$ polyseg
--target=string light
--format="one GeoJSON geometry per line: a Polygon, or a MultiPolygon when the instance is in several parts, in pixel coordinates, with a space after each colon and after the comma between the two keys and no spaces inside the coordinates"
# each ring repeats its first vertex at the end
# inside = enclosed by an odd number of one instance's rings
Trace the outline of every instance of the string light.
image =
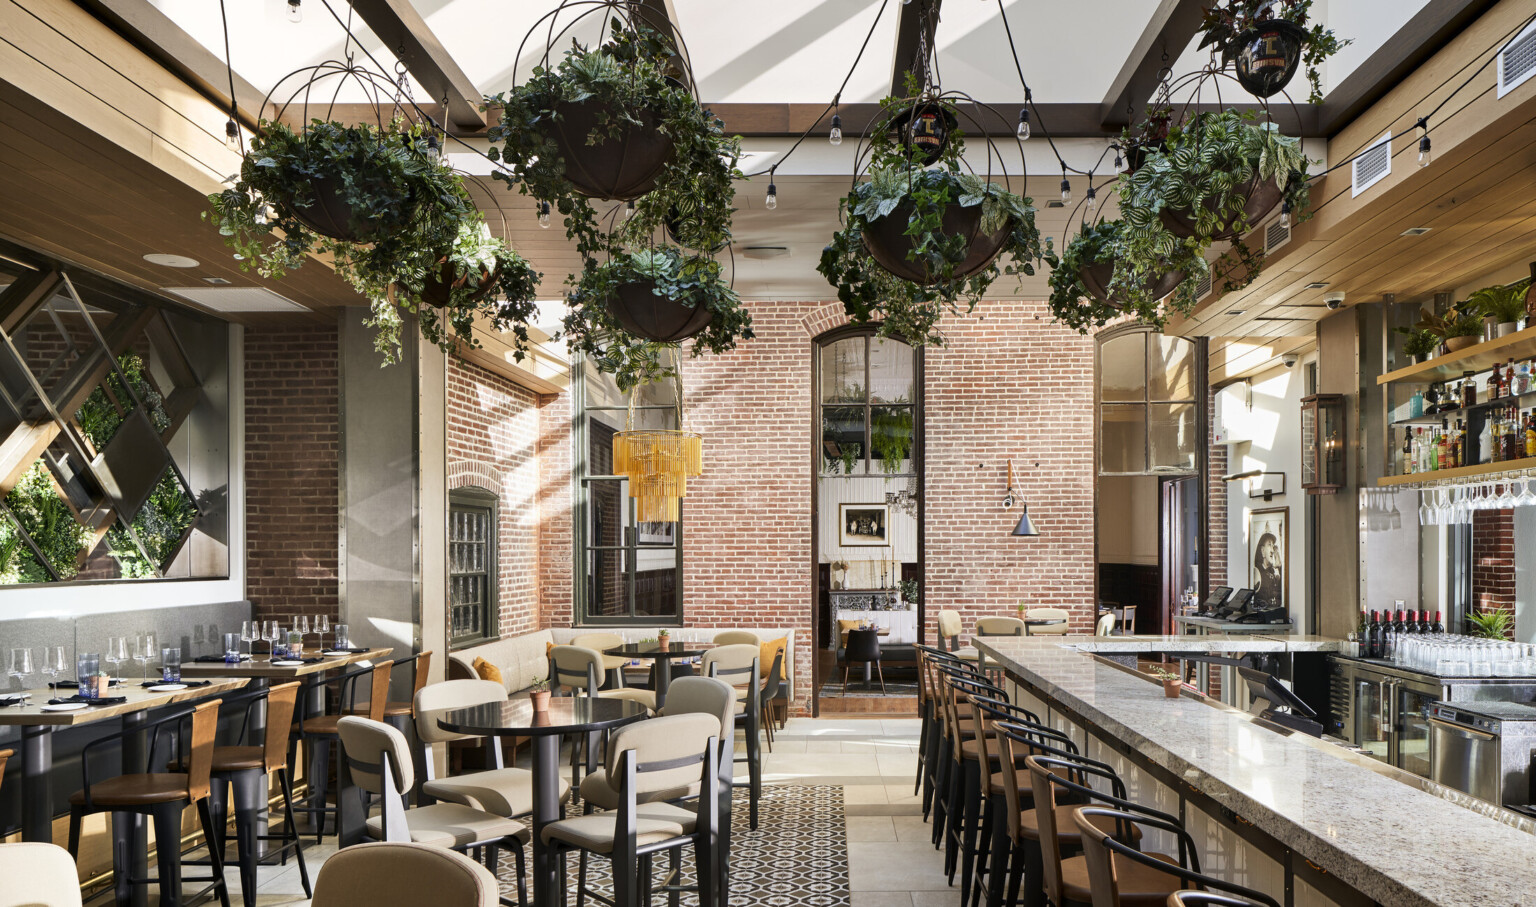
{"type": "Polygon", "coordinates": [[[540,227],[544,229],[549,229],[551,224],[550,205],[548,201],[541,201],[538,207],[538,222],[540,227]]]}
{"type": "Polygon", "coordinates": [[[767,193],[765,199],[765,207],[770,210],[776,209],[778,203],[776,186],[774,180],[775,168],[771,168],[769,173],[770,177],[770,181],[767,188],[767,193]]]}
{"type": "Polygon", "coordinates": [[[1064,162],[1062,168],[1063,178],[1060,185],[1061,192],[1060,197],[1063,204],[1070,203],[1072,196],[1072,191],[1070,182],[1067,177],[1066,166],[1064,162]]]}
{"type": "Polygon", "coordinates": [[[1092,175],[1090,174],[1090,181],[1086,195],[1086,208],[1085,215],[1091,217],[1096,205],[1096,190],[1092,182],[1092,175]]]}
{"type": "Polygon", "coordinates": [[[843,138],[842,122],[839,114],[834,114],[831,121],[831,126],[829,134],[829,143],[833,146],[841,145],[843,138]]]}
{"type": "Polygon", "coordinates": [[[226,124],[226,134],[225,143],[227,148],[232,151],[239,152],[240,148],[239,127],[234,119],[230,118],[226,124]]]}
{"type": "Polygon", "coordinates": [[[1021,141],[1027,141],[1031,136],[1030,114],[1027,107],[1021,107],[1019,114],[1019,119],[1016,134],[1017,138],[1021,141]]]}
{"type": "Polygon", "coordinates": [[[626,221],[633,216],[636,210],[636,202],[633,200],[629,200],[626,204],[621,217],[626,221]]]}
{"type": "Polygon", "coordinates": [[[1291,224],[1291,213],[1292,209],[1290,201],[1287,200],[1282,203],[1281,211],[1279,219],[1279,223],[1282,228],[1288,229],[1291,224]]]}
{"type": "Polygon", "coordinates": [[[428,159],[435,163],[441,162],[442,156],[442,150],[435,131],[427,133],[427,150],[426,152],[428,159]]]}
{"type": "Polygon", "coordinates": [[[301,5],[301,0],[287,0],[287,20],[291,23],[297,24],[302,22],[303,16],[301,5]]]}
{"type": "Polygon", "coordinates": [[[1430,165],[1432,159],[1431,142],[1428,132],[1427,118],[1419,118],[1415,125],[1423,131],[1419,143],[1417,163],[1420,168],[1424,168],[1430,165]]]}

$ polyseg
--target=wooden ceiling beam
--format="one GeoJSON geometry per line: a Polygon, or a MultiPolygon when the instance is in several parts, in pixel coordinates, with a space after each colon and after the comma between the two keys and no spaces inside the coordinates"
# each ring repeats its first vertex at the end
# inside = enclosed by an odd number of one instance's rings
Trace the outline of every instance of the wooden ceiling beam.
{"type": "Polygon", "coordinates": [[[483,130],[487,122],[481,107],[482,95],[437,38],[409,0],[351,0],[353,9],[385,46],[392,51],[428,93],[429,98],[440,103],[447,99],[447,124],[459,130],[483,130]]]}
{"type": "Polygon", "coordinates": [[[1141,36],[1131,50],[1124,64],[1099,107],[1100,125],[1104,131],[1118,132],[1135,118],[1157,89],[1161,70],[1176,61],[1199,30],[1206,0],[1160,0],[1141,36]]]}
{"type": "Polygon", "coordinates": [[[925,65],[924,54],[932,52],[934,35],[939,16],[941,0],[913,0],[898,7],[899,12],[893,57],[890,97],[903,97],[907,96],[906,81],[909,72],[922,78],[921,68],[925,65]]]}

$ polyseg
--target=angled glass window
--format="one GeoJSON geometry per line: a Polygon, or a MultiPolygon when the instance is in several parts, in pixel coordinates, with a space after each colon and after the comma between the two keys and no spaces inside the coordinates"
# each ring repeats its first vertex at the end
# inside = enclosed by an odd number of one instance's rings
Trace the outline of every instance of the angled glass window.
{"type": "Polygon", "coordinates": [[[1197,396],[1199,359],[1196,344],[1184,338],[1167,336],[1151,329],[1138,327],[1106,333],[1097,345],[1099,434],[1099,472],[1106,475],[1181,474],[1196,472],[1199,445],[1197,396]]]}

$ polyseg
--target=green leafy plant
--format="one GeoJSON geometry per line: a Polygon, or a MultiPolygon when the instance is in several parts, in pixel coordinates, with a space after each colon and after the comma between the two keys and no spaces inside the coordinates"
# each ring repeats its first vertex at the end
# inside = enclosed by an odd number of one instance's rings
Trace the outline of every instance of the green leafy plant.
{"type": "Polygon", "coordinates": [[[1468,634],[1475,637],[1494,639],[1507,639],[1514,620],[1512,611],[1503,609],[1494,609],[1487,611],[1470,611],[1466,618],[1468,625],[1468,634]]]}
{"type": "Polygon", "coordinates": [[[1443,315],[1426,312],[1415,326],[1416,330],[1426,331],[1443,340],[1459,337],[1470,337],[1481,336],[1483,332],[1483,316],[1471,302],[1463,301],[1453,306],[1443,315]]]}
{"type": "Polygon", "coordinates": [[[1303,41],[1301,62],[1305,69],[1310,88],[1309,103],[1321,104],[1322,94],[1318,66],[1352,41],[1339,39],[1332,31],[1319,22],[1307,28],[1313,0],[1221,0],[1205,10],[1201,25],[1204,36],[1200,45],[1201,49],[1214,46],[1220,50],[1226,62],[1231,62],[1242,49],[1244,35],[1258,23],[1273,18],[1280,18],[1302,29],[1306,35],[1303,41]]]}
{"type": "Polygon", "coordinates": [[[876,406],[872,408],[871,425],[871,444],[873,454],[880,460],[882,470],[887,474],[894,474],[901,471],[903,461],[911,459],[914,434],[913,410],[906,406],[876,406]]]}
{"type": "Polygon", "coordinates": [[[532,691],[548,691],[550,687],[550,682],[548,678],[539,678],[531,681],[528,688],[532,691]]]}
{"type": "Polygon", "coordinates": [[[19,524],[37,547],[59,580],[71,579],[78,572],[77,559],[80,552],[90,541],[90,531],[78,522],[68,505],[59,493],[52,477],[42,460],[37,460],[27,471],[4,500],[19,524]]]}
{"type": "MultiPolygon", "coordinates": [[[[962,168],[963,136],[954,128],[939,158],[929,168],[920,165],[889,131],[877,131],[870,143],[868,179],[855,185],[839,206],[846,222],[823,251],[818,270],[835,288],[853,323],[881,322],[880,335],[900,338],[911,344],[941,345],[944,338],[937,325],[945,314],[969,314],[1000,274],[1032,275],[1041,260],[1055,266],[1056,259],[1049,242],[1037,232],[1031,201],[962,168]],[[907,259],[931,279],[926,283],[913,282],[893,274],[873,260],[863,234],[882,218],[906,216],[904,235],[912,239],[907,259]],[[965,277],[961,268],[971,250],[971,236],[943,232],[945,209],[954,203],[964,208],[980,207],[979,235],[1006,231],[999,256],[977,272],[965,277]]],[[[883,121],[912,106],[912,99],[886,98],[883,102],[883,121]]],[[[955,108],[947,100],[931,101],[953,115],[955,108]]]]}
{"type": "Polygon", "coordinates": [[[157,577],[168,564],[182,538],[196,520],[197,508],[172,469],[168,468],[132,521],[132,535],[119,522],[108,531],[106,539],[109,555],[118,562],[120,575],[125,578],[157,577]],[[143,546],[143,552],[134,542],[134,535],[143,546]]]}
{"type": "Polygon", "coordinates": [[[1531,278],[1527,277],[1512,284],[1491,286],[1480,289],[1472,293],[1468,301],[1468,311],[1474,309],[1485,317],[1491,317],[1501,323],[1517,322],[1526,315],[1525,299],[1526,293],[1531,284],[1531,278]]]}
{"type": "Polygon", "coordinates": [[[1432,331],[1415,328],[1400,327],[1395,330],[1406,337],[1403,346],[1404,353],[1410,356],[1426,358],[1434,354],[1441,342],[1441,338],[1432,331]]]}
{"type": "Polygon", "coordinates": [[[11,585],[49,582],[52,578],[48,571],[40,564],[27,546],[20,531],[10,519],[0,517],[0,585],[11,585]]]}
{"type": "MultiPolygon", "coordinates": [[[[1161,273],[1167,262],[1203,258],[1218,233],[1240,236],[1253,228],[1244,210],[1251,196],[1271,181],[1279,188],[1296,224],[1310,217],[1307,172],[1309,162],[1298,140],[1281,135],[1274,123],[1256,123],[1253,113],[1228,110],[1214,113],[1200,113],[1170,128],[1164,149],[1151,151],[1138,169],[1119,180],[1120,208],[1124,225],[1111,294],[1140,306],[1149,276],[1161,273]],[[1175,236],[1165,223],[1164,212],[1179,213],[1191,222],[1190,236],[1175,236]]],[[[1263,252],[1249,248],[1240,237],[1215,265],[1212,276],[1222,278],[1221,292],[1229,292],[1250,284],[1263,266],[1263,252]]],[[[1196,281],[1186,280],[1172,299],[1171,308],[1185,314],[1194,307],[1196,281]]]]}
{"type": "Polygon", "coordinates": [[[1162,325],[1166,320],[1168,312],[1146,287],[1161,280],[1164,275],[1175,271],[1184,273],[1186,282],[1199,280],[1208,270],[1207,262],[1187,243],[1174,244],[1168,257],[1146,273],[1143,283],[1107,299],[1092,293],[1082,280],[1082,273],[1092,266],[1113,264],[1118,272],[1127,255],[1123,221],[1112,220],[1084,226],[1065,247],[1049,281],[1052,291],[1048,304],[1056,321],[1085,334],[1119,317],[1128,316],[1151,324],[1162,325]]]}
{"type": "Polygon", "coordinates": [[[902,600],[908,603],[916,605],[920,600],[920,582],[914,579],[905,579],[899,581],[897,585],[902,600]]]}
{"type": "Polygon", "coordinates": [[[1179,674],[1171,672],[1161,668],[1154,668],[1147,668],[1144,673],[1148,674],[1165,683],[1170,682],[1182,682],[1182,678],[1179,674]]]}
{"type": "Polygon", "coordinates": [[[693,338],[692,353],[695,357],[706,351],[721,354],[734,348],[738,340],[753,337],[751,319],[730,284],[722,278],[721,264],[707,257],[692,255],[670,245],[620,252],[604,264],[586,267],[569,295],[570,307],[564,321],[564,332],[571,347],[588,355],[601,371],[612,374],[621,391],[672,376],[675,357],[660,354],[669,345],[636,338],[625,332],[609,310],[609,302],[623,284],[652,283],[656,294],[692,308],[705,307],[714,314],[708,325],[693,338]]]}
{"type": "Polygon", "coordinates": [[[133,408],[135,398],[143,403],[147,415],[157,432],[163,432],[170,427],[170,418],[164,408],[164,400],[147,377],[145,364],[139,354],[128,352],[117,357],[118,371],[109,372],[103,382],[95,388],[76,412],[75,421],[81,432],[98,452],[104,449],[133,408]]]}
{"type": "MultiPolygon", "coordinates": [[[[423,128],[397,120],[382,128],[370,124],[348,125],[316,120],[297,133],[281,123],[263,121],[245,157],[237,184],[209,197],[212,219],[247,270],[279,278],[313,254],[328,255],[336,271],[373,304],[373,322],[382,332],[376,343],[389,363],[398,360],[401,311],[421,311],[421,291],[447,262],[456,270],[483,249],[466,247],[465,236],[480,236],[481,219],[458,176],[430,153],[423,128]],[[330,193],[350,211],[340,239],[318,233],[302,219],[324,204],[330,193]]],[[[495,293],[473,296],[468,292],[452,294],[446,316],[425,313],[420,322],[423,336],[447,350],[457,343],[477,345],[469,329],[477,312],[494,320],[498,328],[520,323],[529,316],[537,274],[502,246],[493,255],[500,266],[495,287],[503,293],[517,293],[502,302],[495,293]]],[[[527,334],[516,333],[520,345],[527,334]]]]}

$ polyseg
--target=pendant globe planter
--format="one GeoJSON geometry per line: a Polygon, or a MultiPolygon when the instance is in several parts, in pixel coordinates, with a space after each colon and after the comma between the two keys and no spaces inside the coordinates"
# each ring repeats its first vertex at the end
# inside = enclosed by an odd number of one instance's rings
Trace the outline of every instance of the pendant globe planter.
{"type": "MultiPolygon", "coordinates": [[[[1111,294],[1109,287],[1114,275],[1115,263],[1107,262],[1083,267],[1078,269],[1079,278],[1084,288],[1089,294],[1115,308],[1122,308],[1124,303],[1111,294]]],[[[1142,282],[1147,298],[1153,300],[1161,300],[1173,292],[1184,280],[1187,274],[1180,270],[1172,270],[1159,277],[1142,282]]]]}
{"type": "Polygon", "coordinates": [[[374,241],[394,231],[398,225],[409,219],[406,214],[413,202],[408,198],[402,198],[396,210],[402,213],[388,219],[367,219],[359,216],[344,195],[341,180],[336,177],[319,177],[311,183],[313,200],[302,205],[290,200],[287,206],[294,218],[314,232],[322,236],[344,242],[363,243],[374,241]]]}
{"type": "Polygon", "coordinates": [[[440,262],[438,270],[426,279],[420,295],[422,302],[439,309],[447,308],[452,304],[454,291],[474,285],[463,302],[478,303],[495,290],[500,271],[499,266],[491,268],[481,265],[474,271],[461,275],[457,274],[454,264],[445,257],[440,262]]]}
{"type": "MultiPolygon", "coordinates": [[[[1209,238],[1214,241],[1232,240],[1257,226],[1260,220],[1278,205],[1284,199],[1284,192],[1274,179],[1265,179],[1256,174],[1239,190],[1246,200],[1241,209],[1241,216],[1235,215],[1223,222],[1217,224],[1209,238]]],[[[1166,229],[1175,236],[1185,238],[1199,235],[1196,224],[1196,219],[1190,211],[1164,207],[1159,213],[1159,218],[1166,229]]],[[[1206,202],[1207,210],[1214,210],[1216,202],[1212,199],[1206,202]]]]}
{"type": "Polygon", "coordinates": [[[641,123],[621,123],[617,134],[607,135],[594,145],[587,142],[588,137],[608,115],[608,106],[597,98],[578,102],[553,104],[554,117],[541,122],[539,129],[558,146],[563,159],[565,176],[581,195],[591,198],[630,201],[653,190],[673,154],[674,144],[670,136],[658,128],[661,118],[645,107],[631,112],[641,123]]]}
{"type": "Polygon", "coordinates": [[[1296,73],[1308,33],[1296,24],[1283,19],[1269,19],[1258,23],[1238,38],[1238,48],[1235,58],[1235,75],[1240,84],[1252,94],[1260,98],[1268,98],[1284,89],[1296,73]]]}
{"type": "MultiPolygon", "coordinates": [[[[922,286],[931,286],[939,282],[924,262],[909,260],[914,238],[905,232],[914,210],[910,202],[903,202],[889,214],[865,224],[862,234],[864,245],[875,262],[895,276],[922,286]]],[[[971,276],[987,268],[1000,253],[1010,234],[1012,225],[1008,224],[994,233],[987,234],[981,230],[982,210],[981,205],[963,206],[957,202],[946,205],[942,221],[942,232],[947,235],[960,235],[968,238],[968,251],[965,259],[954,267],[953,279],[957,281],[971,276]]]]}
{"type": "Polygon", "coordinates": [[[618,285],[607,301],[608,311],[619,325],[632,336],[660,343],[675,343],[693,337],[706,328],[712,320],[714,313],[706,306],[695,306],[658,294],[655,280],[641,280],[618,285]]]}

